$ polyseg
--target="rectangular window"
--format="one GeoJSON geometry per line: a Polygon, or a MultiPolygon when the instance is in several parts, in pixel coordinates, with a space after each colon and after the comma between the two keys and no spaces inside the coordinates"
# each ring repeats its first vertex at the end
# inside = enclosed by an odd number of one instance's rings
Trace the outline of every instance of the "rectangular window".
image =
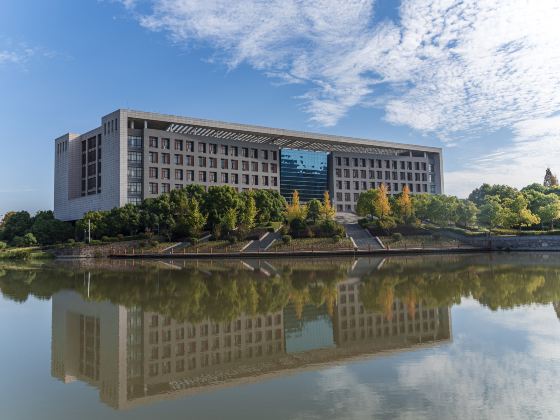
{"type": "Polygon", "coordinates": [[[261,165],[262,169],[262,172],[266,172],[264,173],[268,172],[268,163],[263,162],[261,165]]]}
{"type": "Polygon", "coordinates": [[[158,137],[150,136],[149,139],[149,147],[154,148],[158,148],[158,137]]]}
{"type": "Polygon", "coordinates": [[[156,152],[149,152],[150,162],[151,163],[158,163],[158,153],[156,152]]]}
{"type": "Polygon", "coordinates": [[[251,158],[256,159],[258,159],[258,149],[256,149],[252,148],[251,151],[251,158]]]}
{"type": "Polygon", "coordinates": [[[186,155],[185,158],[185,165],[188,166],[194,166],[194,156],[190,155],[186,155]]]}
{"type": "Polygon", "coordinates": [[[249,171],[249,162],[247,161],[242,161],[242,170],[245,171],[249,171]]]}
{"type": "Polygon", "coordinates": [[[186,180],[194,182],[194,172],[193,170],[190,170],[186,171],[186,180]]]}
{"type": "Polygon", "coordinates": [[[183,180],[183,170],[179,169],[175,169],[175,179],[178,180],[183,180]]]}
{"type": "Polygon", "coordinates": [[[238,160],[231,160],[231,169],[236,170],[238,170],[238,160]]]}
{"type": "Polygon", "coordinates": [[[226,173],[222,173],[221,176],[221,182],[224,183],[228,183],[228,174],[226,173]]]}
{"type": "Polygon", "coordinates": [[[149,190],[151,194],[158,194],[158,184],[156,183],[149,183],[149,190]]]}
{"type": "Polygon", "coordinates": [[[183,151],[183,141],[179,139],[175,139],[174,142],[174,149],[177,151],[183,151]]]}
{"type": "Polygon", "coordinates": [[[209,144],[209,153],[212,154],[217,154],[217,144],[209,144]]]}
{"type": "Polygon", "coordinates": [[[131,148],[142,148],[142,137],[140,136],[130,136],[129,134],[128,139],[128,147],[131,148]]]}
{"type": "Polygon", "coordinates": [[[206,144],[202,142],[199,142],[198,145],[198,152],[201,153],[206,153],[206,144]]]}
{"type": "Polygon", "coordinates": [[[128,185],[128,193],[131,194],[141,194],[142,190],[142,184],[139,182],[129,182],[128,185]]]}
{"type": "Polygon", "coordinates": [[[210,172],[210,182],[217,182],[217,172],[210,172]]]}
{"type": "Polygon", "coordinates": [[[242,149],[242,157],[248,157],[249,155],[249,149],[244,147],[242,149]]]}
{"type": "Polygon", "coordinates": [[[162,153],[162,163],[165,164],[170,164],[170,154],[168,153],[162,153]]]}
{"type": "Polygon", "coordinates": [[[142,178],[142,172],[143,172],[141,167],[128,167],[127,174],[128,172],[128,178],[130,178],[137,179],[142,178]]]}
{"type": "Polygon", "coordinates": [[[238,156],[238,147],[236,146],[231,146],[231,156],[238,156]]]}
{"type": "Polygon", "coordinates": [[[220,146],[221,154],[226,155],[228,155],[228,146],[226,145],[222,145],[220,146]]]}
{"type": "Polygon", "coordinates": [[[149,170],[149,178],[153,179],[157,179],[158,177],[158,168],[156,167],[150,167],[149,170]]]}
{"type": "Polygon", "coordinates": [[[175,165],[182,165],[183,163],[183,155],[177,154],[175,154],[174,157],[174,161],[175,165]]]}
{"type": "Polygon", "coordinates": [[[161,179],[170,179],[170,169],[168,168],[162,168],[161,171],[161,179]]]}
{"type": "Polygon", "coordinates": [[[198,162],[198,166],[201,167],[206,167],[206,158],[201,156],[199,156],[198,162]]]}
{"type": "Polygon", "coordinates": [[[238,174],[232,174],[231,177],[233,184],[238,184],[239,182],[238,174]]]}
{"type": "Polygon", "coordinates": [[[142,152],[138,152],[130,151],[128,153],[128,161],[132,163],[141,163],[142,161],[142,152]]]}
{"type": "Polygon", "coordinates": [[[269,152],[268,150],[264,150],[262,151],[263,155],[263,159],[268,160],[269,158],[269,152]]]}
{"type": "Polygon", "coordinates": [[[226,159],[221,159],[221,169],[228,169],[228,160],[226,159]]]}
{"type": "Polygon", "coordinates": [[[215,158],[209,158],[209,167],[212,168],[217,168],[217,159],[215,158]]]}
{"type": "Polygon", "coordinates": [[[199,171],[199,182],[206,182],[206,172],[204,171],[199,171]]]}
{"type": "Polygon", "coordinates": [[[161,139],[162,149],[170,150],[170,139],[168,138],[163,138],[161,139]]]}
{"type": "Polygon", "coordinates": [[[160,186],[162,186],[162,193],[169,193],[170,191],[170,184],[168,183],[164,183],[160,186]]]}
{"type": "Polygon", "coordinates": [[[192,141],[186,141],[185,144],[186,151],[190,152],[194,152],[194,142],[192,141]]]}
{"type": "Polygon", "coordinates": [[[242,177],[243,184],[248,185],[249,185],[249,175],[244,174],[242,177]]]}
{"type": "Polygon", "coordinates": [[[251,170],[255,172],[259,171],[258,170],[258,162],[251,162],[251,170]]]}

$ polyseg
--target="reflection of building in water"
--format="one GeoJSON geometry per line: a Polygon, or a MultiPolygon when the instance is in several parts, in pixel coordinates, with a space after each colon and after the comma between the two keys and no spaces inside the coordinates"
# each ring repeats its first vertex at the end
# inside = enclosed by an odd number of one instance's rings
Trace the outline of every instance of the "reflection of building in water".
{"type": "Polygon", "coordinates": [[[389,348],[399,342],[411,344],[450,339],[451,333],[449,308],[424,308],[421,303],[415,303],[411,311],[401,300],[393,299],[389,314],[367,312],[359,298],[359,288],[360,282],[356,280],[350,280],[338,284],[338,293],[334,332],[337,345],[341,346],[366,341],[374,341],[381,346],[389,348]]]}
{"type": "Polygon", "coordinates": [[[77,293],[65,291],[53,295],[52,375],[66,382],[78,379],[98,388],[101,400],[115,408],[122,409],[167,398],[174,398],[202,390],[231,385],[306,367],[366,355],[373,355],[381,350],[406,349],[421,343],[429,344],[450,338],[449,308],[424,308],[418,305],[413,319],[409,319],[405,309],[399,301],[394,302],[392,320],[387,320],[383,314],[368,313],[359,302],[358,282],[348,281],[339,284],[337,303],[331,318],[325,306],[304,305],[300,317],[292,304],[277,312],[265,315],[241,316],[231,322],[181,322],[155,313],[106,303],[85,302],[77,293]]]}

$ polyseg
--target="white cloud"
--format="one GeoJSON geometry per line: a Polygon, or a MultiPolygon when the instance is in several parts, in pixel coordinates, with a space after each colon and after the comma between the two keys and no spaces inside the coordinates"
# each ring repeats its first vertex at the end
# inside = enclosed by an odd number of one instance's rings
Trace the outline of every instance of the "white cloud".
{"type": "Polygon", "coordinates": [[[557,167],[560,160],[560,116],[554,116],[547,118],[540,118],[521,121],[513,125],[514,138],[511,144],[497,149],[492,153],[484,157],[480,157],[465,164],[463,169],[446,173],[446,192],[456,194],[463,197],[468,195],[472,190],[480,185],[480,180],[490,183],[508,184],[519,188],[534,182],[542,182],[541,178],[535,180],[535,173],[544,178],[545,168],[550,167],[557,167]]]}
{"type": "MultiPolygon", "coordinates": [[[[522,120],[549,117],[560,105],[560,49],[557,41],[559,37],[560,5],[557,0],[484,0],[403,0],[398,22],[383,22],[373,25],[375,0],[351,0],[343,2],[336,0],[150,0],[153,9],[140,17],[141,24],[153,30],[168,32],[177,44],[209,44],[232,68],[243,62],[286,81],[306,84],[305,108],[313,120],[324,125],[333,125],[354,106],[371,104],[377,86],[382,83],[389,88],[389,95],[374,103],[385,108],[388,121],[409,126],[422,131],[435,133],[441,138],[455,143],[454,137],[482,129],[487,131],[510,126],[522,120]]],[[[135,2],[131,0],[122,0],[130,8],[135,2]]]]}

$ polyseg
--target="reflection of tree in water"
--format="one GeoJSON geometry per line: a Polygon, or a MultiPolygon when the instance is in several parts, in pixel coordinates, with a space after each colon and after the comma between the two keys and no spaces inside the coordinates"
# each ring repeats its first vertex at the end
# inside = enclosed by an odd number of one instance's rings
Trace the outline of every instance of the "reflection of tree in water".
{"type": "Polygon", "coordinates": [[[273,313],[282,309],[291,301],[301,308],[309,303],[319,306],[326,304],[331,314],[336,300],[336,284],[345,277],[350,263],[328,265],[324,267],[297,265],[281,267],[277,276],[265,276],[262,272],[247,270],[242,264],[231,264],[225,267],[215,264],[200,267],[194,266],[179,270],[165,269],[150,267],[131,270],[72,270],[51,266],[35,271],[11,271],[0,278],[0,289],[5,296],[22,303],[29,295],[48,298],[58,291],[65,289],[75,290],[88,301],[108,301],[128,307],[138,307],[146,311],[158,312],[178,320],[197,322],[207,319],[218,321],[232,320],[242,314],[252,315],[273,313]]]}
{"type": "MultiPolygon", "coordinates": [[[[48,264],[40,269],[32,267],[12,267],[0,268],[0,290],[5,297],[23,303],[30,295],[46,300],[58,291],[65,289],[74,290],[90,301],[105,301],[164,314],[178,320],[202,321],[207,318],[218,321],[231,320],[243,313],[250,315],[272,313],[282,309],[290,302],[294,305],[296,317],[301,318],[304,305],[326,306],[328,313],[332,316],[336,304],[338,283],[348,278],[351,261],[334,261],[314,260],[317,262],[274,262],[278,272],[269,276],[258,270],[254,271],[239,263],[224,263],[188,264],[182,269],[171,269],[149,264],[141,267],[115,267],[104,269],[48,264]]],[[[373,266],[360,277],[359,298],[367,311],[384,313],[388,320],[393,316],[393,302],[398,299],[406,306],[409,317],[413,318],[418,304],[428,307],[444,307],[459,303],[462,297],[472,297],[492,310],[534,303],[554,303],[555,311],[559,314],[560,290],[560,265],[524,264],[513,259],[507,263],[480,258],[458,257],[388,259],[380,269],[373,266]]]]}
{"type": "Polygon", "coordinates": [[[559,320],[560,320],[560,302],[554,302],[553,305],[555,311],[559,320]]]}

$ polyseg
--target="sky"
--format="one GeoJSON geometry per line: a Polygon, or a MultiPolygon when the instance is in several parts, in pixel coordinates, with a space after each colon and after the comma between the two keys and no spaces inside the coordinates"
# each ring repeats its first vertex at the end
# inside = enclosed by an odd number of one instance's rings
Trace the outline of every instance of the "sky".
{"type": "Polygon", "coordinates": [[[10,210],[50,209],[53,205],[54,138],[68,132],[82,133],[99,125],[102,115],[124,108],[250,124],[442,147],[444,152],[445,193],[465,197],[481,183],[504,183],[519,187],[542,180],[547,166],[560,173],[560,1],[550,0],[172,0],[0,0],[0,214],[10,210]]]}

